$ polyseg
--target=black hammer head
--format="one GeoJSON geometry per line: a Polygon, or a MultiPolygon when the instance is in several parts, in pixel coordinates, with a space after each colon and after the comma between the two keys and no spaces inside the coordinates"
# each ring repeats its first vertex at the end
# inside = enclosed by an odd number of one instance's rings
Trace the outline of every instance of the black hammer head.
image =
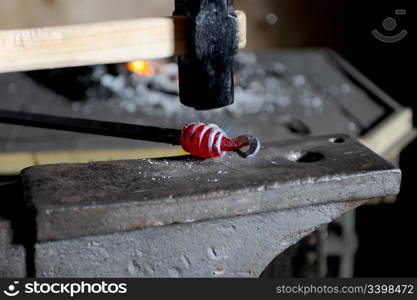
{"type": "Polygon", "coordinates": [[[187,15],[187,54],[178,58],[180,90],[180,97],[181,103],[199,110],[205,110],[223,107],[232,104],[234,100],[233,65],[233,56],[238,52],[238,23],[232,5],[232,0],[175,0],[175,15],[187,15]]]}

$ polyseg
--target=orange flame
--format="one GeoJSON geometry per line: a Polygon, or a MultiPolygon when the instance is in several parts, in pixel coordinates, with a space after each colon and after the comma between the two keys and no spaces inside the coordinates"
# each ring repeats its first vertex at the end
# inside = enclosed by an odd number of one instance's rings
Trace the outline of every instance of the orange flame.
{"type": "Polygon", "coordinates": [[[155,74],[155,70],[153,66],[151,65],[150,61],[144,60],[139,60],[137,61],[133,61],[126,64],[127,69],[130,71],[142,76],[145,76],[149,77],[154,75],[155,74]]]}

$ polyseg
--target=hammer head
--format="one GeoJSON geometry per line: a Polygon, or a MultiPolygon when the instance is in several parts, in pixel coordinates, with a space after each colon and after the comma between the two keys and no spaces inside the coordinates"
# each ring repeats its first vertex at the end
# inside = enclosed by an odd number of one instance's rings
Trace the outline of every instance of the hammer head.
{"type": "Polygon", "coordinates": [[[178,58],[181,103],[199,110],[205,110],[223,107],[232,104],[234,100],[233,65],[233,56],[238,52],[238,23],[232,5],[232,0],[176,0],[174,15],[185,15],[187,19],[187,54],[178,58]]]}

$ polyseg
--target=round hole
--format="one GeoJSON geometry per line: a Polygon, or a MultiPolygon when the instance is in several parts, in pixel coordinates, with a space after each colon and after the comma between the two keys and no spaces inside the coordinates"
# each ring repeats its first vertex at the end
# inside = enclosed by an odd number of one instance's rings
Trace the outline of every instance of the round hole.
{"type": "Polygon", "coordinates": [[[331,138],[330,137],[329,142],[334,143],[344,143],[345,141],[345,139],[341,138],[331,138]]]}
{"type": "Polygon", "coordinates": [[[311,133],[311,131],[307,125],[306,125],[302,122],[296,119],[291,119],[285,123],[286,128],[291,132],[298,135],[303,136],[312,134],[311,133]]]}
{"type": "Polygon", "coordinates": [[[288,159],[295,162],[306,163],[311,163],[319,161],[323,159],[324,157],[325,156],[321,153],[317,152],[297,151],[293,151],[295,152],[291,152],[288,156],[288,159]]]}

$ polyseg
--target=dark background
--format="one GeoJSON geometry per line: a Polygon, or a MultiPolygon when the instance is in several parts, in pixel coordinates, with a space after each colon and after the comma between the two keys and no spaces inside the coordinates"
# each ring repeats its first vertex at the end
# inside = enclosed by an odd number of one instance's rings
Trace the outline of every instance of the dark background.
{"type": "MultiPolygon", "coordinates": [[[[345,57],[356,67],[402,105],[410,107],[417,112],[414,90],[415,81],[412,66],[415,62],[414,52],[412,48],[415,38],[411,22],[415,15],[410,5],[411,1],[340,1],[339,18],[333,18],[335,28],[340,28],[341,32],[333,31],[327,35],[322,36],[323,40],[317,42],[317,46],[330,46],[345,57]],[[378,29],[381,33],[390,34],[382,27],[382,21],[387,17],[394,17],[397,21],[397,28],[392,32],[396,33],[405,28],[409,33],[402,41],[392,44],[384,43],[374,38],[370,33],[374,29],[378,29]],[[395,16],[395,9],[407,9],[407,14],[403,16],[395,16]]],[[[417,172],[415,161],[415,156],[417,152],[417,142],[415,141],[402,152],[400,164],[403,174],[402,188],[398,201],[394,204],[384,204],[377,206],[363,206],[357,210],[357,228],[359,236],[359,247],[355,267],[355,276],[359,277],[378,276],[417,276],[416,260],[417,250],[416,242],[417,216],[417,208],[415,196],[417,172]]]]}
{"type": "MultiPolygon", "coordinates": [[[[409,1],[389,1],[373,4],[363,1],[357,4],[352,2],[347,7],[346,17],[354,19],[344,21],[352,26],[346,29],[347,39],[338,45],[336,49],[350,60],[353,64],[397,101],[405,106],[412,107],[415,113],[417,110],[417,106],[414,98],[412,64],[415,60],[413,55],[412,44],[415,40],[414,33],[410,21],[415,17],[409,1]],[[390,16],[397,18],[397,30],[406,29],[409,33],[402,41],[392,44],[381,43],[368,33],[375,28],[384,33],[381,21],[390,16]],[[394,16],[395,9],[407,9],[407,16],[394,16]]],[[[416,231],[417,227],[415,190],[416,174],[415,156],[417,152],[417,142],[415,141],[402,152],[400,164],[403,174],[402,189],[397,203],[362,207],[358,209],[357,214],[358,219],[359,247],[355,268],[355,276],[417,276],[416,261],[417,248],[416,243],[416,231]]]]}
{"type": "MultiPolygon", "coordinates": [[[[414,124],[416,124],[417,105],[415,99],[415,77],[414,72],[415,59],[413,45],[415,41],[415,33],[411,23],[415,16],[415,10],[411,8],[412,1],[368,1],[346,0],[264,0],[260,1],[236,0],[236,7],[244,9],[248,16],[248,48],[314,47],[329,47],[339,53],[399,103],[404,106],[411,107],[414,112],[414,124]],[[395,35],[403,29],[408,30],[408,35],[402,40],[396,43],[384,43],[376,39],[370,32],[375,29],[386,35],[395,35]],[[383,20],[389,16],[397,20],[397,27],[390,32],[383,28],[383,20]],[[278,17],[275,25],[266,25],[265,17],[270,12],[278,17]],[[395,9],[406,9],[406,16],[395,16],[395,9]],[[247,9],[250,4],[254,5],[252,9],[247,9]]],[[[417,142],[413,141],[401,154],[400,165],[403,175],[401,193],[396,203],[360,207],[357,211],[357,229],[359,237],[359,246],[355,267],[355,277],[378,277],[417,276],[416,256],[417,252],[416,240],[417,220],[417,207],[415,198],[417,171],[415,160],[417,153],[417,142]]]]}

